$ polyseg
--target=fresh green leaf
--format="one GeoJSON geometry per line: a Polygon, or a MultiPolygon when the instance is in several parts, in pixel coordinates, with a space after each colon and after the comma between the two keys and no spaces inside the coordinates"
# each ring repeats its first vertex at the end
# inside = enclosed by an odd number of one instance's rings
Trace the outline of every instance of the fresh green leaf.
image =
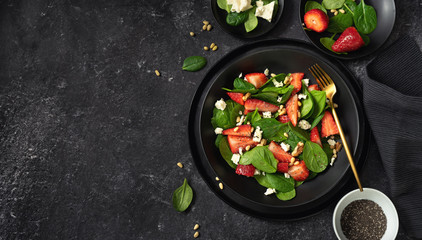
{"type": "Polygon", "coordinates": [[[223,137],[220,142],[219,147],[220,153],[223,158],[228,164],[231,167],[235,169],[236,169],[237,166],[233,162],[231,159],[233,155],[233,154],[231,151],[226,137],[223,137]]]}
{"type": "Polygon", "coordinates": [[[247,119],[244,121],[251,121],[249,122],[253,125],[258,121],[262,119],[262,118],[259,113],[258,109],[254,109],[256,110],[253,112],[248,113],[247,115],[247,119]]]}
{"type": "Polygon", "coordinates": [[[271,141],[272,140],[280,142],[286,140],[286,137],[284,136],[284,132],[287,132],[289,128],[287,124],[284,124],[280,122],[273,118],[263,118],[253,123],[253,127],[255,128],[260,127],[261,131],[263,131],[263,138],[264,138],[271,141]]]}
{"type": "Polygon", "coordinates": [[[310,171],[309,170],[309,175],[307,179],[305,180],[308,181],[309,181],[315,178],[318,174],[318,173],[310,171]]]}
{"type": "Polygon", "coordinates": [[[313,129],[316,125],[317,126],[319,122],[320,122],[324,115],[324,113],[322,113],[314,119],[311,125],[311,128],[309,129],[313,129]]]}
{"type": "Polygon", "coordinates": [[[173,206],[176,211],[182,212],[186,210],[189,206],[193,198],[193,192],[185,177],[183,185],[175,190],[173,194],[172,199],[173,206]]]}
{"type": "Polygon", "coordinates": [[[255,7],[247,11],[248,15],[248,17],[245,23],[244,24],[246,32],[250,32],[256,28],[258,24],[258,20],[256,16],[255,15],[255,9],[256,9],[255,7]]]}
{"type": "Polygon", "coordinates": [[[267,173],[266,175],[255,175],[254,177],[260,185],[265,187],[268,188],[273,188],[271,184],[269,182],[267,177],[267,173]]]}
{"type": "Polygon", "coordinates": [[[287,201],[292,199],[296,196],[296,192],[294,188],[293,190],[292,190],[288,192],[277,192],[276,194],[277,198],[283,201],[287,201]]]}
{"type": "Polygon", "coordinates": [[[329,19],[329,24],[327,29],[325,30],[332,33],[341,33],[347,28],[353,25],[353,18],[352,14],[346,12],[345,14],[340,13],[334,16],[329,19]]]}
{"type": "Polygon", "coordinates": [[[359,33],[363,40],[365,44],[364,46],[368,46],[370,42],[370,38],[366,35],[361,33],[359,33]]]}
{"type": "Polygon", "coordinates": [[[365,34],[368,34],[374,31],[377,26],[377,17],[375,9],[371,6],[365,4],[364,0],[361,0],[360,4],[357,7],[354,13],[353,19],[358,32],[365,34]]]}
{"type": "Polygon", "coordinates": [[[239,162],[239,164],[246,165],[251,164],[260,170],[268,173],[272,173],[276,172],[277,168],[277,164],[278,162],[275,158],[271,151],[265,146],[258,146],[249,151],[245,152],[242,156],[239,162]]]}
{"type": "Polygon", "coordinates": [[[231,11],[231,5],[229,5],[227,4],[227,0],[217,0],[217,4],[219,7],[220,8],[226,11],[228,12],[226,13],[230,13],[231,11]]]}
{"type": "Polygon", "coordinates": [[[314,109],[314,113],[313,111],[312,117],[315,118],[317,117],[324,111],[326,103],[326,93],[327,92],[323,91],[314,90],[309,93],[312,95],[315,104],[314,109]]]}
{"type": "Polygon", "coordinates": [[[327,9],[338,9],[342,7],[345,1],[346,0],[323,0],[322,2],[322,6],[327,9]]]}
{"type": "Polygon", "coordinates": [[[265,89],[267,87],[275,87],[274,82],[273,84],[273,80],[275,80],[279,82],[283,82],[285,78],[287,75],[283,73],[282,73],[280,74],[279,74],[267,80],[267,82],[262,85],[260,89],[261,91],[265,89]]]}
{"type": "Polygon", "coordinates": [[[240,78],[236,78],[233,83],[234,89],[239,90],[244,90],[251,91],[256,90],[254,85],[240,78]]]}
{"type": "Polygon", "coordinates": [[[353,16],[357,6],[356,2],[352,0],[346,0],[344,4],[344,9],[345,9],[347,13],[351,14],[353,16]]]}
{"type": "Polygon", "coordinates": [[[268,87],[263,88],[261,91],[263,93],[273,93],[269,96],[272,96],[268,99],[273,102],[269,102],[276,105],[284,104],[287,102],[290,97],[292,92],[293,92],[294,86],[292,85],[286,86],[281,88],[277,88],[269,84],[268,87]],[[279,94],[281,94],[282,100],[279,102],[277,102],[277,101],[279,94]],[[277,97],[276,98],[274,93],[277,93],[277,97]]]}
{"type": "Polygon", "coordinates": [[[243,112],[244,108],[243,106],[237,103],[232,100],[227,100],[226,103],[226,107],[224,110],[220,110],[216,108],[213,109],[213,116],[211,120],[211,123],[214,129],[218,127],[225,129],[235,127],[236,123],[236,119],[239,115],[239,111],[243,112]]]}
{"type": "Polygon", "coordinates": [[[276,174],[266,174],[268,181],[272,187],[273,188],[280,192],[288,192],[294,189],[295,183],[294,179],[292,178],[285,178],[284,174],[274,173],[276,174]]]}
{"type": "Polygon", "coordinates": [[[303,184],[305,182],[303,181],[295,181],[295,187],[297,187],[303,184]]]}
{"type": "Polygon", "coordinates": [[[319,9],[321,10],[327,14],[327,12],[325,8],[319,3],[315,1],[307,1],[305,5],[305,13],[313,9],[319,9]]]}
{"type": "Polygon", "coordinates": [[[294,125],[290,122],[288,122],[288,125],[290,129],[290,132],[294,133],[297,137],[304,141],[309,141],[310,139],[310,133],[298,127],[292,126],[294,125]]]}
{"type": "Polygon", "coordinates": [[[261,100],[275,105],[279,105],[281,103],[277,102],[278,94],[274,92],[262,92],[260,93],[259,93],[252,95],[252,98],[260,99],[261,100]]]}
{"type": "Polygon", "coordinates": [[[182,68],[183,70],[193,72],[198,71],[204,67],[207,63],[207,61],[204,57],[200,56],[190,56],[184,60],[182,68]]]}
{"type": "Polygon", "coordinates": [[[310,141],[306,141],[303,151],[305,163],[309,170],[310,170],[317,173],[324,171],[328,164],[328,161],[327,156],[321,147],[317,144],[310,141]]]}
{"type": "Polygon", "coordinates": [[[306,99],[302,100],[302,105],[300,110],[300,114],[302,119],[306,119],[313,115],[312,114],[314,109],[314,102],[313,97],[309,92],[304,82],[302,80],[302,86],[303,92],[307,97],[306,99]]]}
{"type": "Polygon", "coordinates": [[[225,137],[224,136],[220,134],[218,134],[215,141],[215,145],[218,149],[219,148],[221,140],[225,137]]]}
{"type": "Polygon", "coordinates": [[[231,26],[238,26],[246,22],[248,18],[248,12],[239,12],[241,13],[233,12],[229,12],[227,15],[226,19],[226,23],[230,25],[231,26]]]}
{"type": "Polygon", "coordinates": [[[334,53],[339,54],[348,54],[346,53],[342,53],[336,52],[332,50],[332,45],[334,44],[335,40],[333,38],[325,37],[324,38],[320,38],[320,41],[323,46],[327,49],[334,53]]]}
{"type": "Polygon", "coordinates": [[[326,153],[328,161],[329,159],[330,161],[333,155],[333,151],[330,147],[330,146],[327,141],[327,140],[324,139],[322,142],[324,152],[326,153]]]}

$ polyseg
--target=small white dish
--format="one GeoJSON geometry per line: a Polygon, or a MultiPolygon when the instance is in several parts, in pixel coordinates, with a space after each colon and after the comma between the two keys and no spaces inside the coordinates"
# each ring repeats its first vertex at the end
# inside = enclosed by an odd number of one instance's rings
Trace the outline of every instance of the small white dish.
{"type": "Polygon", "coordinates": [[[345,195],[337,204],[334,211],[333,218],[333,227],[336,235],[338,239],[343,240],[347,239],[343,233],[341,226],[340,220],[342,212],[350,203],[356,200],[360,200],[364,199],[371,200],[379,205],[382,209],[386,217],[387,221],[387,227],[385,232],[381,240],[388,240],[395,239],[398,232],[399,226],[399,220],[397,212],[395,207],[391,200],[383,193],[375,189],[369,188],[363,188],[363,193],[358,189],[352,191],[345,195]]]}

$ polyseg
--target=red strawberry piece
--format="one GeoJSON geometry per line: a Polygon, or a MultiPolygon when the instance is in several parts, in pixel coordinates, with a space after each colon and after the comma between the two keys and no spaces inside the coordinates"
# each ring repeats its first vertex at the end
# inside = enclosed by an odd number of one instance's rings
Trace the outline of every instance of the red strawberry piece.
{"type": "Polygon", "coordinates": [[[292,124],[295,126],[297,125],[298,117],[298,97],[295,93],[295,95],[291,96],[286,105],[287,114],[292,124]]]}
{"type": "Polygon", "coordinates": [[[289,163],[285,162],[279,162],[277,166],[277,170],[278,172],[287,173],[288,171],[289,165],[288,167],[289,163]]]}
{"type": "Polygon", "coordinates": [[[332,46],[332,50],[336,52],[349,52],[358,50],[360,48],[365,45],[365,44],[362,38],[358,32],[355,27],[350,27],[346,29],[345,29],[343,33],[340,36],[334,43],[332,46]]]}
{"type": "Polygon", "coordinates": [[[314,90],[318,90],[319,92],[320,89],[318,85],[316,84],[312,84],[314,85],[309,85],[308,90],[310,92],[314,90]]]}
{"type": "Polygon", "coordinates": [[[326,13],[319,9],[313,9],[309,11],[304,15],[304,22],[307,28],[308,28],[317,32],[324,32],[327,28],[329,23],[329,19],[326,13]]]}
{"type": "Polygon", "coordinates": [[[287,163],[289,163],[291,158],[292,158],[292,155],[291,155],[287,152],[282,149],[281,146],[273,141],[269,144],[268,148],[273,154],[276,159],[280,162],[287,163]]]}
{"type": "Polygon", "coordinates": [[[325,111],[325,113],[322,119],[321,120],[321,137],[330,137],[328,136],[339,134],[339,131],[337,126],[334,120],[332,115],[329,111],[325,111]]]}
{"type": "Polygon", "coordinates": [[[304,76],[304,73],[293,73],[291,74],[292,80],[290,84],[294,86],[294,88],[292,92],[292,96],[293,95],[300,91],[302,86],[302,80],[304,76]]]}
{"type": "Polygon", "coordinates": [[[321,146],[322,149],[322,143],[318,132],[318,128],[316,127],[315,127],[311,130],[310,137],[310,141],[316,143],[321,146]]]}
{"type": "Polygon", "coordinates": [[[246,75],[245,76],[246,80],[250,83],[254,85],[256,89],[258,89],[267,82],[267,78],[265,74],[263,73],[251,73],[246,75]]]}
{"type": "Polygon", "coordinates": [[[246,109],[244,109],[244,113],[242,114],[246,115],[251,112],[254,112],[246,109]]]}
{"type": "Polygon", "coordinates": [[[239,164],[236,168],[236,174],[241,175],[247,176],[248,177],[252,177],[254,176],[255,168],[252,164],[247,165],[243,165],[239,164]]]}
{"type": "Polygon", "coordinates": [[[278,116],[278,121],[280,121],[282,123],[286,123],[290,122],[290,120],[288,116],[289,115],[282,115],[278,116]]]}
{"type": "Polygon", "coordinates": [[[299,163],[300,164],[291,166],[288,170],[289,175],[295,180],[298,181],[304,181],[309,175],[309,171],[304,161],[299,161],[299,163]]]}
{"type": "Polygon", "coordinates": [[[243,96],[243,94],[241,93],[227,92],[227,95],[234,101],[242,105],[244,105],[243,96]]]}
{"type": "Polygon", "coordinates": [[[246,125],[241,125],[233,128],[227,129],[222,132],[223,135],[242,136],[251,136],[252,128],[252,126],[248,124],[244,124],[246,125]]]}
{"type": "Polygon", "coordinates": [[[233,154],[238,153],[239,153],[239,148],[245,149],[248,145],[252,148],[256,146],[258,143],[253,141],[253,138],[251,137],[238,136],[228,135],[227,139],[231,150],[233,154]]]}
{"type": "Polygon", "coordinates": [[[257,107],[259,112],[260,111],[264,112],[269,111],[273,113],[277,111],[279,108],[278,106],[274,105],[258,99],[247,99],[245,103],[245,109],[249,110],[250,111],[254,111],[257,107]]]}

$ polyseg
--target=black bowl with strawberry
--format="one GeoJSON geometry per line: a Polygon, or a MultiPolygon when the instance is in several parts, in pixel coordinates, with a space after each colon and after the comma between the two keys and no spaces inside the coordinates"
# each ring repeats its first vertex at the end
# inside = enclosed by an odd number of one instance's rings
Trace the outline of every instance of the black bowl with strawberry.
{"type": "Polygon", "coordinates": [[[365,56],[374,52],[383,45],[388,38],[394,25],[396,14],[394,0],[377,1],[371,0],[314,0],[302,0],[300,7],[300,18],[304,32],[313,44],[325,53],[337,58],[346,59],[353,59],[365,56]]]}

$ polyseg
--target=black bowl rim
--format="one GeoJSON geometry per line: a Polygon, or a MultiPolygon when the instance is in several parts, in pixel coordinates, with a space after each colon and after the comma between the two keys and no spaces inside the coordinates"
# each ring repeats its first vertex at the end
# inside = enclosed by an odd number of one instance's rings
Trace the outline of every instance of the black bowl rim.
{"type": "MultiPolygon", "coordinates": [[[[356,167],[358,171],[364,166],[368,155],[371,136],[371,132],[362,103],[362,90],[360,85],[349,69],[344,66],[339,60],[325,55],[318,51],[306,41],[294,39],[274,39],[257,41],[239,46],[230,52],[226,54],[209,69],[197,89],[191,101],[190,111],[188,121],[188,136],[190,148],[194,163],[201,177],[216,196],[233,208],[245,214],[255,217],[268,220],[289,221],[294,221],[314,216],[336,201],[329,201],[340,199],[345,192],[345,186],[350,182],[354,182],[353,175],[350,165],[336,186],[336,192],[328,194],[330,198],[326,200],[321,204],[317,206],[318,208],[300,215],[291,216],[273,215],[265,215],[259,212],[251,210],[240,205],[233,201],[222,193],[213,179],[209,179],[205,171],[196,159],[200,158],[196,143],[195,128],[197,103],[202,96],[202,90],[208,83],[209,78],[212,78],[213,71],[221,65],[223,61],[229,59],[231,56],[243,51],[243,49],[249,49],[263,45],[266,46],[272,45],[293,44],[297,44],[302,45],[317,55],[332,67],[341,69],[343,74],[353,81],[347,81],[351,86],[351,90],[356,96],[356,103],[361,110],[362,118],[363,140],[365,144],[361,144],[361,150],[356,157],[361,160],[357,162],[356,167]]],[[[212,168],[208,161],[209,168],[212,168]]]]}
{"type": "MultiPolygon", "coordinates": [[[[252,34],[246,33],[246,35],[243,35],[235,33],[221,26],[220,20],[216,17],[216,15],[215,11],[220,10],[218,9],[214,9],[213,5],[213,1],[218,1],[216,0],[211,0],[210,2],[211,8],[211,12],[212,10],[214,20],[218,23],[219,27],[225,32],[230,34],[231,35],[241,39],[251,39],[263,36],[273,30],[280,20],[282,16],[282,14],[284,10],[284,4],[285,6],[284,0],[278,0],[280,6],[276,15],[275,20],[276,21],[272,22],[272,26],[270,27],[266,30],[259,34],[254,35],[252,34]]],[[[260,25],[256,26],[259,27],[259,26],[260,25]]]]}
{"type": "Polygon", "coordinates": [[[370,49],[367,51],[360,53],[362,54],[352,56],[343,54],[337,54],[333,53],[326,49],[321,47],[312,40],[309,36],[306,31],[302,26],[303,21],[302,19],[304,14],[304,10],[302,6],[304,1],[309,1],[307,0],[302,0],[300,1],[299,12],[299,21],[303,32],[309,41],[310,42],[318,49],[322,52],[332,57],[334,57],[340,59],[349,60],[361,58],[369,55],[375,52],[381,48],[387,41],[389,37],[390,36],[395,24],[397,11],[396,7],[395,2],[394,0],[389,0],[392,1],[394,7],[393,11],[393,13],[394,11],[392,24],[388,27],[388,34],[386,38],[382,44],[376,48],[370,49]]]}

